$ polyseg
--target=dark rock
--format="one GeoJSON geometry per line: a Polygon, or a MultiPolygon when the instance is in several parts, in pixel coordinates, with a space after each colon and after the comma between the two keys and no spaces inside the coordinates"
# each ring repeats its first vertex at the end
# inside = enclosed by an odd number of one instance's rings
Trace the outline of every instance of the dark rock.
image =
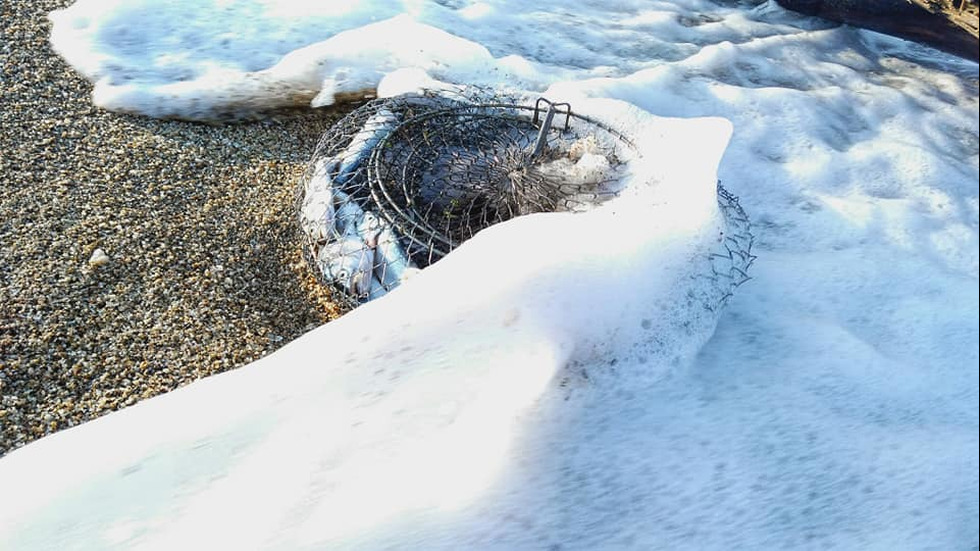
{"type": "Polygon", "coordinates": [[[776,0],[782,7],[805,14],[824,18],[922,43],[973,61],[980,60],[977,37],[954,24],[944,15],[931,12],[907,0],[776,0]]]}

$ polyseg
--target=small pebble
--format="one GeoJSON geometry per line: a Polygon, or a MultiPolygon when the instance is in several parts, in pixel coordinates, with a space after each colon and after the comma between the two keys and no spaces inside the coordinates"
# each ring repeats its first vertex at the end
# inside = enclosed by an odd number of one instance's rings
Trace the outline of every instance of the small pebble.
{"type": "Polygon", "coordinates": [[[96,248],[89,259],[88,264],[93,267],[99,267],[108,264],[110,261],[110,257],[106,254],[104,250],[100,248],[96,248]]]}

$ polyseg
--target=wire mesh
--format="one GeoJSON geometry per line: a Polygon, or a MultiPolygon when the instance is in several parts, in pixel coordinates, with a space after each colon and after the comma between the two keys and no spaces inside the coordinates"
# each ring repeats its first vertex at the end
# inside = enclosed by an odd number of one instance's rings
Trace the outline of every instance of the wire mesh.
{"type": "Polygon", "coordinates": [[[704,307],[713,310],[723,307],[733,295],[735,289],[751,279],[748,272],[757,257],[752,253],[754,238],[750,220],[740,203],[738,197],[728,191],[719,180],[718,185],[718,204],[725,222],[725,232],[717,250],[709,254],[709,271],[702,276],[711,280],[713,289],[702,300],[704,307]]]}
{"type": "MultiPolygon", "coordinates": [[[[370,101],[346,116],[326,132],[318,145],[296,198],[305,255],[321,282],[331,285],[341,306],[351,308],[386,293],[420,270],[438,260],[481,230],[514,217],[537,212],[585,211],[618,194],[627,163],[641,155],[627,135],[603,123],[573,112],[568,104],[553,104],[543,99],[530,106],[518,99],[481,90],[464,95],[412,94],[370,101]]],[[[729,271],[711,265],[727,297],[741,281],[735,276],[749,268],[736,253],[729,271]]],[[[727,217],[737,224],[748,221],[736,199],[719,186],[719,200],[727,217]]],[[[745,227],[748,244],[736,237],[729,245],[734,252],[751,249],[751,235],[745,227]]]]}

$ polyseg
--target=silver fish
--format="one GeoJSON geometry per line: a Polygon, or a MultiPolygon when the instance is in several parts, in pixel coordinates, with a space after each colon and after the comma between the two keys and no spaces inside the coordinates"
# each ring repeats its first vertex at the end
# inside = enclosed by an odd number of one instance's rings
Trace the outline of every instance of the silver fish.
{"type": "Polygon", "coordinates": [[[395,287],[405,278],[418,271],[404,252],[390,224],[376,215],[363,209],[347,194],[339,190],[334,190],[335,208],[336,242],[320,250],[321,267],[328,279],[338,282],[361,300],[372,300],[381,296],[395,287]]]}
{"type": "Polygon", "coordinates": [[[364,163],[369,157],[372,151],[383,138],[392,132],[399,122],[398,116],[387,108],[382,108],[365,122],[362,128],[353,138],[344,150],[334,157],[334,181],[340,184],[345,184],[364,163]]]}
{"type": "Polygon", "coordinates": [[[306,186],[303,204],[301,208],[301,225],[305,233],[314,243],[324,243],[333,237],[335,232],[334,224],[335,218],[333,183],[328,173],[327,166],[324,161],[319,161],[315,166],[312,177],[306,186]]]}
{"type": "Polygon", "coordinates": [[[317,263],[326,280],[337,283],[351,294],[361,300],[367,299],[372,291],[373,250],[358,233],[358,228],[365,215],[363,209],[347,194],[334,188],[331,193],[333,200],[333,224],[326,244],[321,247],[317,256],[317,263]]]}
{"type": "Polygon", "coordinates": [[[396,235],[388,222],[367,211],[361,222],[358,233],[374,251],[374,274],[385,290],[389,291],[400,284],[408,270],[415,267],[403,250],[396,235]]]}
{"type": "Polygon", "coordinates": [[[372,286],[367,298],[368,301],[377,299],[383,296],[388,292],[379,280],[375,276],[372,279],[372,286]]]}
{"type": "Polygon", "coordinates": [[[386,226],[377,237],[377,244],[374,250],[374,273],[388,291],[401,283],[406,277],[410,269],[417,269],[411,262],[403,250],[397,238],[391,228],[386,226]]]}
{"type": "Polygon", "coordinates": [[[338,237],[347,237],[351,238],[360,237],[360,227],[362,226],[366,213],[357,202],[346,193],[336,189],[333,194],[336,203],[334,216],[338,237]]]}
{"type": "Polygon", "coordinates": [[[317,257],[317,264],[326,280],[337,283],[354,296],[363,299],[369,298],[372,288],[373,251],[367,247],[358,237],[346,237],[324,245],[320,250],[317,257]]]}

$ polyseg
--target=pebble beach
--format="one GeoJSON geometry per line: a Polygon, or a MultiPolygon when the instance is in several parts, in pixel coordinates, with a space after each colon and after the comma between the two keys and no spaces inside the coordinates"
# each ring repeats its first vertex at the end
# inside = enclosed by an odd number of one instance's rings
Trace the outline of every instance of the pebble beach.
{"type": "Polygon", "coordinates": [[[252,362],[339,314],[327,291],[319,287],[302,258],[293,219],[293,193],[319,137],[343,113],[333,109],[285,113],[257,122],[217,126],[143,118],[104,111],[91,103],[91,85],[50,50],[48,12],[72,4],[71,0],[10,0],[0,4],[2,36],[0,95],[0,404],[0,456],[37,439],[211,375],[252,362]]]}

